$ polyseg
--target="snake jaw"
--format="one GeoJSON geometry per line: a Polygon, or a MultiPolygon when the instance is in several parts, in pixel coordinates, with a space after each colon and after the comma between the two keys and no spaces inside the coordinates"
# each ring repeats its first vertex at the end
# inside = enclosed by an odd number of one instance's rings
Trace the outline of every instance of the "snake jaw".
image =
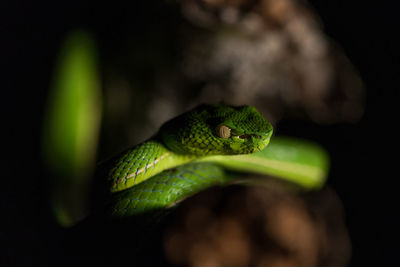
{"type": "Polygon", "coordinates": [[[229,154],[248,154],[258,152],[263,150],[269,143],[272,133],[272,131],[269,132],[265,134],[264,133],[260,134],[243,134],[239,136],[232,136],[232,142],[230,143],[228,149],[232,152],[229,154]]]}

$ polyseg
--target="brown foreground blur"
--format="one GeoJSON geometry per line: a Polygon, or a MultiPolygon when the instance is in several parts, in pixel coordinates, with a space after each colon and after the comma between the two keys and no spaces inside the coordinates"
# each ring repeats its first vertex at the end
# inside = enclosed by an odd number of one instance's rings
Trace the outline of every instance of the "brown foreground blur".
{"type": "Polygon", "coordinates": [[[165,234],[164,249],[167,260],[174,266],[212,267],[223,266],[293,267],[334,266],[347,266],[350,257],[351,247],[344,222],[344,218],[340,201],[333,190],[326,188],[319,192],[304,194],[295,194],[279,189],[260,186],[254,187],[246,187],[232,186],[228,188],[215,188],[199,194],[185,201],[179,210],[175,219],[169,225],[165,234]]]}

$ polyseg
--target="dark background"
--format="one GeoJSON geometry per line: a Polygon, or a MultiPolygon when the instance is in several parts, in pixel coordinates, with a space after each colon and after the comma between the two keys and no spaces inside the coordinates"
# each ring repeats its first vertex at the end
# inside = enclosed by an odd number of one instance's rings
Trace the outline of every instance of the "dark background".
{"type": "MultiPolygon", "coordinates": [[[[351,266],[400,266],[398,254],[400,216],[398,212],[397,163],[397,126],[398,88],[400,73],[399,43],[396,39],[399,25],[398,10],[392,1],[377,1],[368,3],[364,1],[323,1],[315,0],[310,2],[322,19],[326,33],[339,44],[360,73],[366,88],[366,112],[360,123],[323,126],[317,137],[312,127],[302,126],[290,121],[283,121],[280,126],[283,133],[311,138],[320,142],[327,148],[332,157],[332,171],[329,183],[336,191],[343,203],[353,249],[351,266]]],[[[6,1],[1,4],[0,14],[1,40],[0,44],[2,73],[1,107],[3,140],[2,151],[3,156],[1,173],[2,181],[0,200],[1,213],[0,226],[0,265],[29,265],[48,264],[48,254],[53,243],[57,241],[57,228],[50,214],[45,176],[41,158],[40,143],[43,112],[55,58],[64,34],[75,27],[87,27],[96,30],[97,34],[105,36],[114,32],[120,26],[141,18],[120,2],[103,4],[80,1],[43,2],[25,1],[6,1]]],[[[151,23],[162,23],[162,17],[158,16],[151,23]]],[[[135,5],[130,8],[141,8],[135,5]]]]}

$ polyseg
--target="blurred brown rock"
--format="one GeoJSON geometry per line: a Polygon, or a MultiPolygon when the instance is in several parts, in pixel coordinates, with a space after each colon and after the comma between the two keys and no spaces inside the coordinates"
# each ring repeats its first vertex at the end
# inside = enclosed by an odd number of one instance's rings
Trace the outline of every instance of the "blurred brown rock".
{"type": "Polygon", "coordinates": [[[331,189],[326,188],[320,192],[305,194],[294,194],[287,191],[260,186],[254,187],[250,186],[208,190],[186,200],[167,229],[165,236],[165,256],[173,266],[294,266],[299,267],[328,266],[347,266],[350,255],[350,245],[339,199],[331,189]]]}

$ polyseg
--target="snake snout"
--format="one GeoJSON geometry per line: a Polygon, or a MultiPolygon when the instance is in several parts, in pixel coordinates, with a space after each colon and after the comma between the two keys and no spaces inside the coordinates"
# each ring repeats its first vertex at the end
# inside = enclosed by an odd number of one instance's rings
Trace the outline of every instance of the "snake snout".
{"type": "Polygon", "coordinates": [[[261,133],[253,134],[252,137],[254,148],[254,152],[258,152],[264,149],[269,143],[270,139],[272,135],[272,131],[270,131],[266,133],[261,133]]]}

